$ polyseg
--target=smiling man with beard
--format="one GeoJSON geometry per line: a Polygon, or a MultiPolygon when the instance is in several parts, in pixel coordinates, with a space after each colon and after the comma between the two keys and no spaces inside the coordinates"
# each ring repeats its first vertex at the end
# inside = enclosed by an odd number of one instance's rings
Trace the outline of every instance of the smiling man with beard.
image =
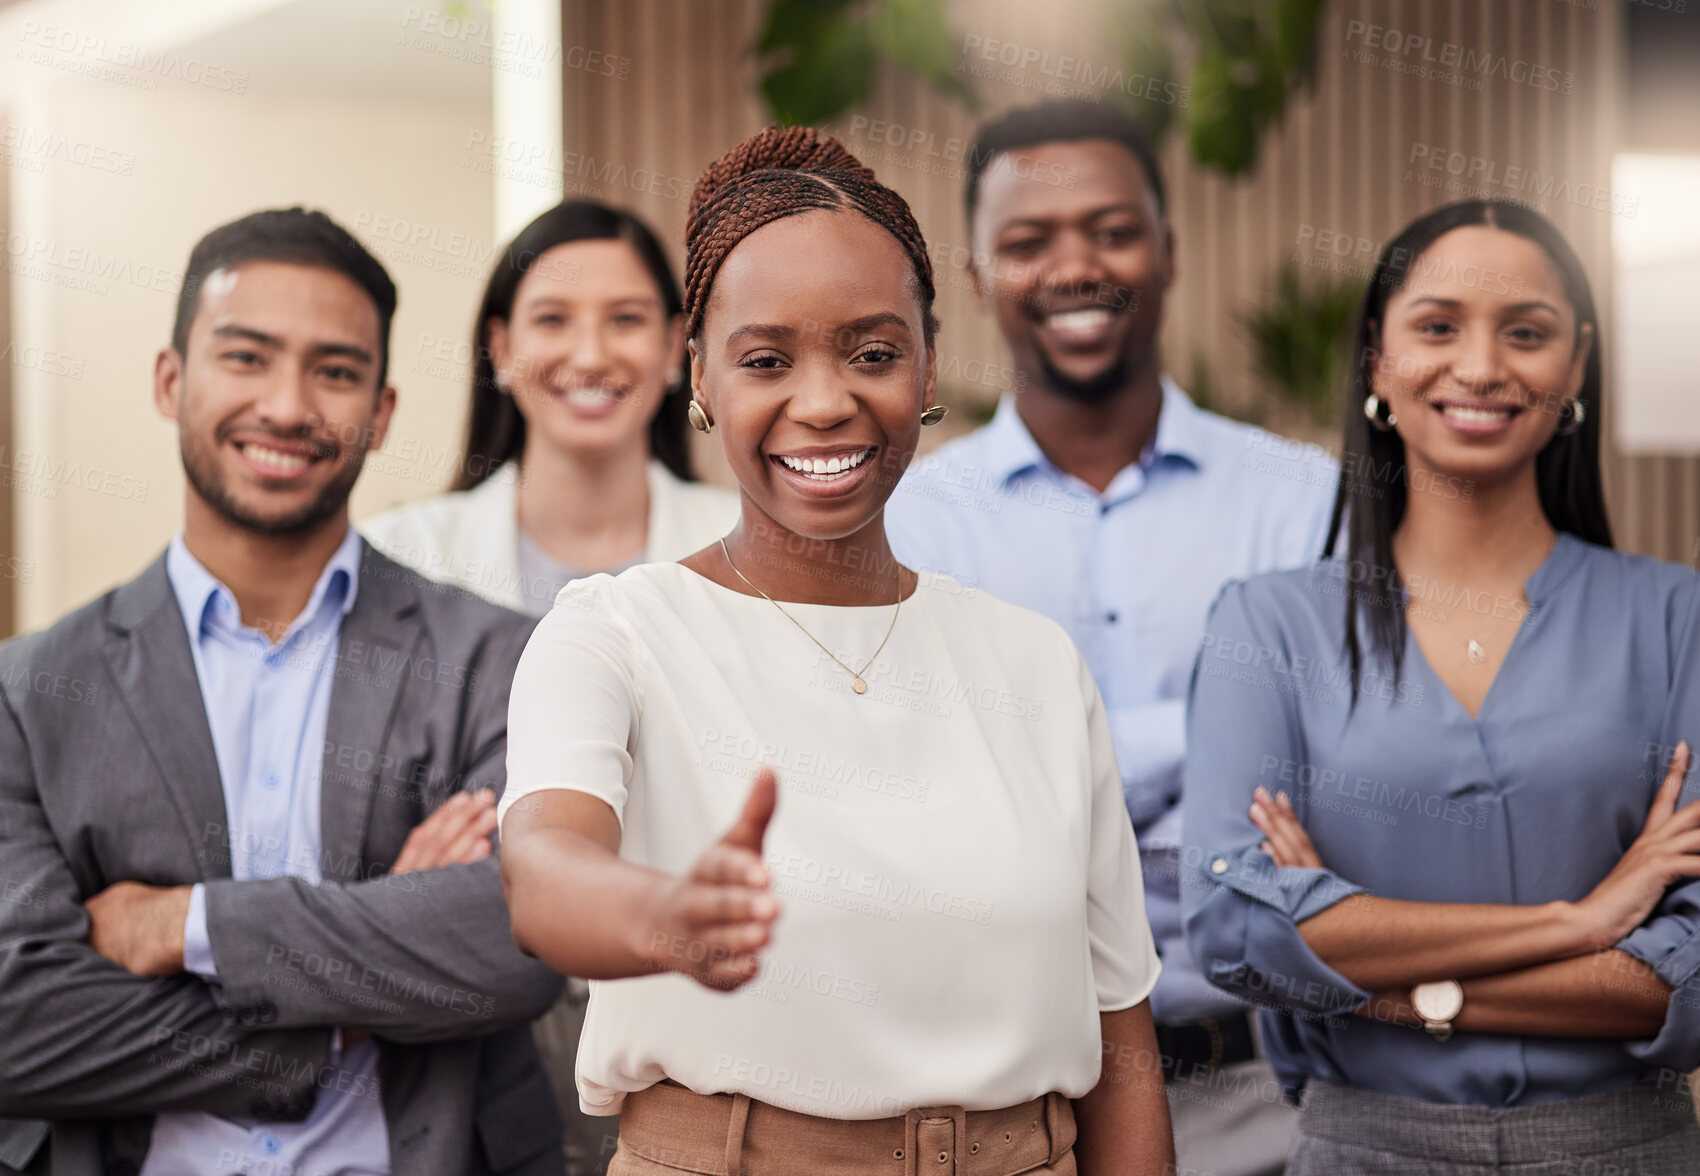
{"type": "Polygon", "coordinates": [[[44,631],[0,646],[0,860],[33,900],[0,905],[0,1111],[36,1122],[0,1122],[0,1165],[29,1165],[71,1175],[275,1172],[370,1176],[395,1172],[560,1174],[560,1124],[528,1027],[559,995],[561,978],[514,949],[492,841],[495,800],[505,783],[507,689],[532,622],[459,590],[436,585],[371,550],[350,527],[346,502],[368,452],[382,443],[397,399],[385,376],[395,288],[379,263],[324,214],[294,209],[256,213],[213,231],[192,250],[171,345],[156,358],[153,397],[161,414],[177,423],[186,482],[184,529],[147,571],[44,631]],[[78,705],[29,688],[30,669],[92,684],[78,705]]]}
{"type": "Polygon", "coordinates": [[[1130,816],[1139,835],[1149,918],[1164,965],[1151,999],[1169,1090],[1180,1170],[1235,1176],[1281,1171],[1294,1119],[1260,1050],[1247,1007],[1207,983],[1181,935],[1178,883],[1185,698],[1207,611],[1223,582],[1316,559],[1339,471],[1322,452],[1202,410],[1164,373],[1158,343],[1165,298],[1177,275],[1177,250],[1156,158],[1131,116],[1111,106],[1072,100],[1009,111],[981,128],[970,151],[966,199],[977,296],[997,322],[1013,361],[1016,391],[1005,396],[991,424],[916,460],[886,510],[895,557],[1050,616],[1064,626],[1088,661],[1107,705],[1130,816]]]}

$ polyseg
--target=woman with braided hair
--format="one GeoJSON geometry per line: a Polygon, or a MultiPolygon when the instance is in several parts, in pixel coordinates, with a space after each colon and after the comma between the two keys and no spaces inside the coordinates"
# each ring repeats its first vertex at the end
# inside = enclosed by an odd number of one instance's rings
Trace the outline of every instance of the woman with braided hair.
{"type": "Polygon", "coordinates": [[[593,984],[577,1069],[582,1108],[622,1118],[610,1176],[677,1171],[755,1176],[941,1172],[988,1176],[1022,1173],[1155,1174],[1173,1160],[1164,1089],[1146,998],[1158,972],[1104,707],[1082,658],[1056,624],[951,580],[899,566],[887,545],[882,511],[935,408],[934,285],[925,243],[906,204],[832,139],[797,128],[763,131],[708,168],[690,206],[685,304],[694,427],[719,434],[742,494],[742,521],[723,539],[676,563],[650,564],[570,584],[533,635],[512,684],[502,860],[516,939],[527,952],[593,984]]]}

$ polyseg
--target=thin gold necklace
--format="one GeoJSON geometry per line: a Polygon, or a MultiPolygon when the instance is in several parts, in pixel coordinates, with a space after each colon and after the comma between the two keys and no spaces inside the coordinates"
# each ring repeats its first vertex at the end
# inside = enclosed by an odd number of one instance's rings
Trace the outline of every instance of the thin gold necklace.
{"type": "Polygon", "coordinates": [[[775,607],[830,658],[852,676],[851,689],[858,695],[865,694],[868,686],[862,675],[872,664],[889,640],[901,608],[901,571],[897,577],[897,598],[891,623],[884,638],[860,671],[854,670],[835,655],[774,599],[748,579],[736,566],[732,560],[723,538],[719,542],[728,565],[741,580],[775,607]]]}

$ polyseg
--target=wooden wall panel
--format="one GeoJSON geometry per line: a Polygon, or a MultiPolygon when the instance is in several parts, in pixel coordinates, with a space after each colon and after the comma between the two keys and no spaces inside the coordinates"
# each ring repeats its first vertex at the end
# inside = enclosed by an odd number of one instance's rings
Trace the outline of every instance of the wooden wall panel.
{"type": "MultiPolygon", "coordinates": [[[[1266,138],[1256,169],[1234,181],[1197,169],[1173,136],[1163,149],[1181,274],[1168,308],[1164,342],[1168,368],[1185,384],[1199,361],[1207,363],[1220,408],[1327,442],[1334,429],[1317,430],[1274,401],[1253,374],[1240,317],[1287,258],[1327,264],[1331,259],[1300,240],[1304,226],[1380,243],[1413,217],[1460,194],[1415,182],[1413,146],[1437,148],[1553,176],[1570,188],[1607,182],[1618,120],[1622,38],[1616,6],[1529,0],[1334,0],[1320,35],[1318,81],[1266,138]],[[1433,55],[1445,44],[1507,64],[1475,85],[1460,85],[1357,59],[1368,24],[1434,39],[1433,55]],[[1572,93],[1555,93],[1511,80],[1508,66],[1520,61],[1574,75],[1572,93]]],[[[765,4],[760,0],[563,0],[567,40],[632,59],[625,81],[569,72],[565,80],[567,150],[597,161],[587,174],[568,176],[568,189],[622,202],[650,218],[680,258],[686,195],[700,168],[762,123],[750,50],[765,4]],[[659,193],[603,171],[609,163],[666,177],[659,193]]],[[[968,243],[961,207],[960,143],[969,139],[976,116],[900,72],[882,76],[864,107],[831,128],[912,203],[940,262],[941,359],[950,397],[984,411],[1001,390],[1004,356],[994,329],[976,307],[959,264],[968,243]],[[909,127],[926,136],[910,147],[909,127]]],[[[1045,64],[1010,68],[962,51],[959,64],[992,71],[973,80],[987,114],[1066,90],[1116,98],[1056,70],[1062,55],[1114,68],[1109,12],[1127,12],[1130,0],[956,0],[949,7],[964,49],[996,40],[1050,55],[1045,64]]],[[[1700,459],[1630,457],[1607,452],[1607,489],[1621,546],[1671,559],[1700,563],[1700,459]]],[[[1502,186],[1492,191],[1533,201],[1566,232],[1589,269],[1604,311],[1610,306],[1610,215],[1567,200],[1502,186]]],[[[1374,51],[1378,57],[1420,64],[1422,52],[1374,51]]],[[[1369,258],[1342,265],[1343,276],[1366,271],[1369,258]]],[[[1314,263],[1304,271],[1318,277],[1330,272],[1314,263]]]]}

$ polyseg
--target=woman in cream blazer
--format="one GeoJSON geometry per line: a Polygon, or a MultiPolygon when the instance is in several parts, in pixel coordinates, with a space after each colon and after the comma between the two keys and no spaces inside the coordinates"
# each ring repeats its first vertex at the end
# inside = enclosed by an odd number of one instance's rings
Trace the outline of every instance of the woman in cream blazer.
{"type": "MultiPolygon", "coordinates": [[[[474,376],[466,450],[449,493],[386,512],[358,527],[373,544],[392,558],[436,580],[463,586],[500,605],[536,615],[547,613],[561,587],[574,578],[646,562],[676,560],[716,542],[741,516],[738,494],[694,481],[687,450],[682,296],[663,251],[650,230],[629,212],[575,200],[546,211],[522,231],[497,260],[476,319],[474,376]]],[[[580,1113],[573,1075],[587,988],[571,978],[560,1004],[536,1024],[536,1037],[563,1113],[567,1176],[599,1172],[612,1148],[618,1121],[580,1113]]]]}
{"type": "MultiPolygon", "coordinates": [[[[530,611],[519,554],[518,489],[522,466],[509,461],[473,489],[441,495],[386,512],[359,526],[366,538],[389,557],[437,580],[465,587],[493,602],[518,611],[530,611]]],[[[734,526],[739,514],[738,496],[724,488],[680,479],[661,462],[652,458],[645,463],[648,504],[646,522],[647,539],[641,562],[672,562],[709,544],[734,526]]]]}

